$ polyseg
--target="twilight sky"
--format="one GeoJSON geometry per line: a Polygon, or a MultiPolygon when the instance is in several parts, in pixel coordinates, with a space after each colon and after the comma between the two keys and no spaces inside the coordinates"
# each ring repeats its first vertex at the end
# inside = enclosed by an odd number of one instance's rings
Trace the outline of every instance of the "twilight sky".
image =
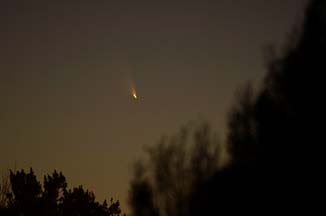
{"type": "Polygon", "coordinates": [[[37,174],[43,175],[56,169],[63,172],[71,186],[83,185],[94,192],[99,200],[112,197],[121,200],[124,210],[132,162],[142,156],[142,146],[155,144],[161,135],[174,132],[183,124],[194,119],[208,119],[220,134],[224,133],[226,112],[233,102],[235,90],[245,82],[250,80],[256,82],[262,78],[265,72],[263,61],[263,47],[270,44],[280,47],[302,15],[305,0],[233,0],[189,1],[84,0],[52,0],[0,0],[0,172],[9,168],[34,168],[37,174]],[[130,94],[132,86],[136,88],[140,100],[134,100],[130,94]]]}

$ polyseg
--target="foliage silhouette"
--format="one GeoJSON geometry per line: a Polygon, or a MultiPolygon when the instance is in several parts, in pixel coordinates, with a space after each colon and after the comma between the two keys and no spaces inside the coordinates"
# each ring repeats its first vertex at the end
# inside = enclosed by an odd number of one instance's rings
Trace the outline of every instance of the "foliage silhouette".
{"type": "Polygon", "coordinates": [[[294,39],[280,57],[274,56],[269,60],[268,73],[260,90],[255,93],[249,87],[244,90],[236,105],[229,115],[228,149],[233,159],[231,164],[217,173],[200,189],[193,196],[191,215],[224,213],[231,214],[236,209],[241,209],[241,213],[292,213],[306,210],[310,214],[323,205],[314,193],[321,193],[323,179],[322,174],[324,170],[321,141],[323,140],[320,123],[324,112],[322,102],[324,97],[323,82],[321,71],[325,71],[326,31],[326,1],[318,0],[312,0],[308,4],[301,34],[294,39]]]}
{"type": "Polygon", "coordinates": [[[145,216],[158,216],[159,214],[158,209],[155,207],[153,197],[153,190],[150,184],[148,177],[145,176],[145,169],[143,165],[139,160],[136,164],[135,162],[134,171],[134,176],[130,184],[129,203],[130,208],[131,206],[131,211],[133,215],[138,216],[138,215],[145,216]]]}
{"type": "Polygon", "coordinates": [[[6,212],[6,208],[9,204],[11,200],[10,193],[10,187],[9,172],[3,172],[0,184],[0,215],[4,214],[6,212]]]}
{"type": "Polygon", "coordinates": [[[147,148],[149,159],[147,163],[140,161],[136,163],[134,176],[130,187],[129,202],[133,216],[156,215],[189,215],[190,203],[190,197],[194,190],[198,187],[217,170],[219,163],[219,159],[221,147],[216,135],[212,132],[210,126],[206,123],[198,125],[194,124],[190,124],[184,127],[175,135],[171,137],[163,137],[157,145],[147,148]]]}
{"type": "Polygon", "coordinates": [[[0,184],[0,209],[8,205],[9,201],[8,196],[7,196],[10,192],[10,185],[9,176],[5,171],[2,175],[2,176],[0,184]]]}
{"type": "Polygon", "coordinates": [[[10,171],[10,190],[1,195],[6,197],[6,203],[0,206],[0,215],[18,215],[35,216],[39,215],[60,216],[72,216],[76,215],[85,216],[117,216],[121,213],[119,201],[114,201],[111,199],[110,207],[105,200],[102,205],[96,201],[93,193],[87,190],[85,191],[82,186],[76,187],[67,191],[67,183],[63,174],[55,171],[50,175],[44,176],[43,188],[37,179],[32,169],[27,173],[23,170],[15,172],[10,171]]]}

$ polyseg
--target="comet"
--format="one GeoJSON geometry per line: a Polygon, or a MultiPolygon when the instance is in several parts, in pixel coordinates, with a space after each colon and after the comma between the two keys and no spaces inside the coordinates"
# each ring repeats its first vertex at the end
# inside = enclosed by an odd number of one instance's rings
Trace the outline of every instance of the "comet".
{"type": "Polygon", "coordinates": [[[138,99],[138,98],[135,88],[132,88],[132,93],[131,91],[132,96],[134,99],[138,99]]]}
{"type": "Polygon", "coordinates": [[[134,92],[132,95],[134,98],[135,99],[137,99],[137,94],[134,92]]]}

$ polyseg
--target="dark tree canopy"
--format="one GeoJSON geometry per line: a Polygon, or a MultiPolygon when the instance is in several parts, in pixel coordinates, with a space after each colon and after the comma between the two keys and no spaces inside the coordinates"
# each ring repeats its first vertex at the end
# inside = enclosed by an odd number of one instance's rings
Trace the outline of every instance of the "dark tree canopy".
{"type": "Polygon", "coordinates": [[[169,137],[163,137],[160,142],[156,145],[149,147],[147,151],[149,158],[148,162],[139,162],[135,164],[134,175],[130,187],[129,202],[133,216],[163,215],[170,216],[176,215],[180,216],[189,214],[191,194],[211,176],[218,169],[220,152],[221,147],[216,135],[212,131],[207,122],[199,125],[194,124],[190,124],[182,128],[176,135],[169,137]]]}
{"type": "Polygon", "coordinates": [[[259,213],[263,215],[267,213],[288,213],[306,210],[310,215],[315,210],[323,206],[322,202],[316,194],[323,194],[324,171],[323,148],[324,138],[321,131],[324,117],[323,101],[325,93],[323,73],[325,69],[326,35],[326,1],[320,0],[312,0],[307,6],[303,26],[300,34],[291,39],[290,44],[282,55],[274,55],[269,61],[267,75],[261,88],[257,92],[253,92],[249,87],[244,90],[233,110],[229,113],[228,136],[228,148],[233,159],[231,164],[215,174],[213,178],[194,195],[192,210],[192,215],[211,214],[226,212],[230,214],[236,209],[241,209],[241,213],[259,213]]]}
{"type": "Polygon", "coordinates": [[[137,216],[158,216],[159,214],[159,210],[155,207],[153,193],[153,189],[148,178],[148,177],[145,176],[145,169],[142,163],[141,162],[137,162],[134,166],[134,175],[132,180],[130,184],[129,203],[129,205],[131,208],[132,215],[137,216]]]}
{"type": "Polygon", "coordinates": [[[23,170],[15,172],[10,171],[9,180],[9,188],[6,192],[6,194],[0,194],[5,197],[5,200],[0,207],[0,215],[4,215],[13,216],[17,215],[36,216],[40,215],[57,216],[105,216],[117,216],[121,213],[119,201],[114,202],[112,198],[109,207],[106,201],[102,204],[98,203],[95,199],[95,195],[91,192],[87,190],[85,191],[82,186],[77,187],[68,190],[66,180],[63,174],[55,171],[50,175],[44,176],[43,187],[36,177],[32,169],[27,173],[23,170]]]}

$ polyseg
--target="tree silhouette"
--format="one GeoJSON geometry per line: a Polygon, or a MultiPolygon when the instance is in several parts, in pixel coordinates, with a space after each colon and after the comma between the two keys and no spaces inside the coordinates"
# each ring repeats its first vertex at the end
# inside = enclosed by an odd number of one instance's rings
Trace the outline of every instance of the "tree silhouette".
{"type": "Polygon", "coordinates": [[[91,192],[84,190],[82,186],[77,187],[72,190],[64,191],[64,198],[62,204],[59,206],[62,210],[62,215],[65,216],[71,215],[90,216],[108,216],[119,215],[121,212],[119,208],[119,201],[115,202],[111,201],[111,207],[107,208],[106,200],[102,205],[95,201],[95,195],[91,192]]]}
{"type": "Polygon", "coordinates": [[[10,193],[10,186],[9,173],[4,172],[2,175],[1,181],[0,184],[0,215],[4,215],[6,212],[6,210],[11,200],[10,193]]]}
{"type": "Polygon", "coordinates": [[[43,188],[37,179],[32,169],[31,168],[28,174],[23,170],[15,172],[10,171],[9,180],[10,178],[10,191],[6,190],[6,194],[1,194],[1,196],[5,196],[6,200],[6,205],[2,205],[0,209],[1,215],[27,215],[25,216],[31,215],[35,216],[39,215],[60,216],[70,215],[91,216],[119,216],[121,212],[119,201],[110,200],[110,207],[105,200],[102,205],[96,201],[94,193],[87,190],[85,191],[82,186],[76,187],[67,191],[67,183],[63,174],[55,171],[50,175],[44,176],[43,188]]]}
{"type": "Polygon", "coordinates": [[[21,212],[25,215],[39,215],[39,205],[41,198],[41,191],[42,193],[41,184],[37,180],[35,174],[31,168],[29,173],[26,174],[24,170],[14,173],[10,170],[10,181],[13,200],[10,206],[18,212],[16,213],[21,212]]]}
{"type": "Polygon", "coordinates": [[[227,144],[228,150],[232,155],[233,163],[247,163],[252,162],[257,159],[257,146],[256,127],[257,127],[255,119],[255,100],[252,86],[249,83],[241,92],[239,91],[236,103],[233,107],[229,113],[228,118],[228,126],[229,130],[227,136],[227,144]]]}
{"type": "Polygon", "coordinates": [[[171,137],[163,137],[157,145],[147,148],[149,159],[148,163],[144,163],[138,162],[135,167],[135,173],[130,188],[129,202],[133,216],[158,215],[189,215],[191,193],[200,185],[217,170],[219,162],[220,146],[216,134],[212,133],[210,127],[206,122],[200,125],[189,125],[184,127],[175,135],[171,137]]]}
{"type": "Polygon", "coordinates": [[[130,184],[129,199],[129,206],[131,207],[131,211],[134,216],[158,216],[159,214],[158,209],[155,207],[153,197],[153,190],[150,184],[149,180],[145,175],[145,169],[141,161],[137,161],[139,162],[135,163],[134,170],[134,175],[132,180],[130,184]]]}
{"type": "Polygon", "coordinates": [[[44,189],[42,197],[43,207],[49,216],[50,215],[57,215],[62,213],[62,209],[60,213],[59,207],[65,199],[64,198],[64,194],[66,191],[67,184],[65,178],[61,172],[59,173],[55,170],[52,176],[48,175],[44,177],[44,181],[43,185],[44,189]]]}
{"type": "Polygon", "coordinates": [[[269,61],[267,75],[260,90],[255,93],[249,87],[245,89],[234,108],[229,115],[228,149],[233,158],[231,165],[216,173],[194,196],[192,208],[192,215],[227,212],[231,214],[234,209],[241,209],[243,213],[282,213],[309,210],[309,215],[318,207],[323,206],[320,200],[316,199],[315,193],[321,193],[324,178],[322,175],[324,167],[321,142],[323,138],[320,123],[323,123],[324,110],[322,104],[324,96],[322,71],[325,71],[326,31],[326,1],[320,0],[311,0],[307,7],[301,35],[292,38],[286,50],[279,56],[274,55],[269,61]]]}

